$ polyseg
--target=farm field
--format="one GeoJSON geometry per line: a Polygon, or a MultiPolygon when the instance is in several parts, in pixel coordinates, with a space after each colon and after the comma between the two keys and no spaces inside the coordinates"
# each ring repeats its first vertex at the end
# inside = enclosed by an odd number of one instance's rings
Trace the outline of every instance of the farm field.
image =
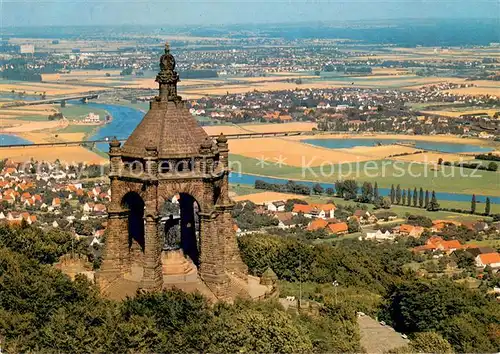
{"type": "MultiPolygon", "coordinates": [[[[280,162],[285,165],[298,167],[305,166],[317,166],[343,163],[390,159],[403,162],[417,162],[434,164],[441,158],[448,161],[472,160],[472,156],[434,152],[420,153],[414,154],[420,150],[407,146],[401,146],[389,145],[364,147],[360,146],[346,149],[330,149],[303,143],[304,136],[292,136],[288,137],[273,137],[229,140],[229,144],[231,153],[254,159],[263,159],[267,162],[266,166],[280,162]],[[405,153],[409,155],[391,157],[392,155],[405,153]]],[[[446,142],[457,142],[464,143],[464,139],[454,137],[386,135],[380,135],[366,136],[356,135],[356,138],[373,139],[391,139],[402,140],[407,139],[446,142]]],[[[269,125],[240,126],[238,127],[261,132],[269,131],[276,125],[268,124],[269,125]]],[[[315,135],[315,139],[347,139],[353,136],[325,134],[326,135],[315,135]]],[[[483,145],[488,143],[481,140],[471,139],[466,141],[483,145]]],[[[209,127],[208,131],[225,132],[218,127],[209,127]]],[[[232,127],[224,133],[236,133],[236,128],[232,127]]],[[[280,128],[286,124],[279,124],[280,128]]],[[[294,125],[303,123],[290,123],[294,125]]]]}
{"type": "Polygon", "coordinates": [[[69,124],[67,120],[48,121],[28,120],[2,119],[0,126],[0,131],[8,133],[21,133],[39,131],[43,131],[63,129],[69,124]]]}
{"type": "Polygon", "coordinates": [[[108,159],[100,156],[83,147],[75,146],[71,146],[67,147],[58,147],[56,153],[53,147],[36,147],[16,148],[0,148],[0,156],[7,156],[14,161],[19,162],[23,162],[28,161],[33,158],[34,160],[43,161],[54,161],[58,159],[63,162],[78,164],[78,163],[83,162],[90,164],[94,163],[97,164],[107,163],[108,159]]]}
{"type": "Polygon", "coordinates": [[[218,135],[222,133],[226,135],[237,134],[243,134],[248,133],[248,131],[237,125],[214,125],[212,126],[204,126],[203,128],[207,134],[212,135],[218,135]]]}
{"type": "Polygon", "coordinates": [[[500,239],[487,239],[479,241],[475,240],[468,241],[467,244],[476,245],[482,247],[490,247],[496,249],[500,248],[500,239]]]}
{"type": "Polygon", "coordinates": [[[120,70],[114,70],[76,70],[66,73],[42,74],[42,80],[45,82],[55,82],[80,81],[88,81],[100,78],[120,78],[120,70]],[[107,74],[111,75],[108,77],[105,75],[107,74]]]}
{"type": "Polygon", "coordinates": [[[311,131],[316,128],[317,128],[317,124],[312,122],[295,122],[291,123],[287,123],[265,124],[248,124],[240,125],[238,126],[248,131],[256,132],[261,133],[278,132],[299,131],[311,131]]]}
{"type": "MultiPolygon", "coordinates": [[[[392,134],[358,134],[354,135],[350,134],[319,134],[314,136],[314,139],[348,139],[352,138],[361,139],[377,139],[400,140],[429,141],[435,142],[452,143],[474,144],[480,146],[489,146],[498,147],[500,144],[487,140],[476,138],[463,138],[453,135],[414,135],[392,134]]],[[[301,136],[291,136],[286,139],[295,140],[302,140],[307,139],[307,137],[301,136]]]]}
{"type": "MultiPolygon", "coordinates": [[[[0,108],[0,118],[5,119],[19,119],[29,117],[37,117],[42,116],[46,118],[52,114],[57,113],[57,108],[51,105],[39,105],[35,106],[28,106],[18,107],[4,108],[0,108]]],[[[24,120],[29,120],[28,118],[24,120]]]]}
{"type": "Polygon", "coordinates": [[[92,125],[70,125],[62,129],[57,131],[58,134],[63,134],[72,133],[70,134],[77,133],[84,134],[84,137],[91,134],[93,132],[98,128],[98,126],[92,125]]]}
{"type": "Polygon", "coordinates": [[[426,152],[428,153],[423,153],[407,155],[403,156],[391,157],[392,160],[398,161],[415,162],[431,164],[436,164],[441,158],[444,161],[456,162],[457,161],[469,161],[474,159],[473,155],[468,156],[456,154],[436,152],[426,152]]]}
{"type": "Polygon", "coordinates": [[[293,123],[287,123],[265,124],[249,124],[239,125],[235,124],[229,125],[223,125],[203,126],[204,130],[210,135],[218,135],[222,133],[226,135],[234,134],[259,133],[289,132],[300,131],[312,131],[312,129],[317,127],[317,123],[305,122],[295,122],[293,123]]]}
{"type": "Polygon", "coordinates": [[[477,171],[448,166],[442,166],[437,170],[431,165],[388,160],[368,161],[363,161],[356,163],[349,163],[328,165],[323,168],[310,166],[300,167],[284,165],[280,167],[271,162],[264,166],[258,159],[232,154],[230,158],[233,169],[241,169],[242,173],[297,180],[331,183],[338,179],[354,179],[359,182],[377,182],[379,187],[390,188],[392,184],[400,184],[402,188],[422,188],[430,190],[453,193],[475,194],[495,196],[500,196],[500,190],[498,186],[500,182],[500,172],[477,171]]]}
{"type": "Polygon", "coordinates": [[[462,110],[442,110],[426,111],[422,111],[422,113],[429,114],[441,115],[456,118],[460,117],[461,115],[470,114],[486,113],[487,114],[491,117],[493,117],[495,113],[499,112],[500,108],[496,109],[478,109],[472,110],[468,109],[462,110]]]}
{"type": "Polygon", "coordinates": [[[79,105],[67,104],[66,107],[58,107],[57,110],[63,114],[67,118],[73,119],[86,117],[91,112],[99,115],[102,121],[108,113],[105,110],[85,105],[79,105]]]}
{"type": "Polygon", "coordinates": [[[232,154],[240,155],[249,158],[266,160],[266,165],[271,164],[280,163],[289,166],[294,166],[299,167],[304,165],[317,166],[324,164],[361,161],[367,161],[372,159],[372,157],[359,155],[355,153],[351,153],[341,149],[336,150],[323,148],[305,144],[298,141],[290,140],[283,138],[254,138],[250,139],[235,139],[229,141],[229,148],[232,154]]]}
{"type": "Polygon", "coordinates": [[[463,95],[491,95],[496,97],[500,97],[500,90],[497,85],[496,87],[492,86],[493,87],[475,87],[463,88],[451,89],[446,91],[447,93],[463,95]]]}
{"type": "Polygon", "coordinates": [[[91,112],[99,114],[102,119],[108,113],[104,110],[84,105],[73,105],[69,104],[65,108],[58,105],[47,105],[28,107],[22,107],[5,109],[0,109],[0,118],[5,118],[0,120],[0,131],[6,133],[13,133],[34,143],[39,143],[83,140],[99,127],[95,125],[81,125],[71,124],[71,120],[83,118],[91,112]],[[58,112],[62,112],[64,116],[68,119],[49,121],[47,116],[58,112]],[[66,137],[66,134],[72,134],[66,137]]]}

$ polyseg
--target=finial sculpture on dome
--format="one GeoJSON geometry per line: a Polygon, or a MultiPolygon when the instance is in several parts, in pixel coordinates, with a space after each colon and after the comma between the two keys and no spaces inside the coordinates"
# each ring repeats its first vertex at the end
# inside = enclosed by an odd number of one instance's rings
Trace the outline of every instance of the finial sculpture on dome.
{"type": "Polygon", "coordinates": [[[159,87],[160,95],[156,97],[158,101],[172,101],[177,102],[181,101],[181,97],[177,95],[177,84],[180,80],[179,75],[175,70],[176,62],[174,56],[170,52],[170,46],[167,41],[165,44],[165,53],[161,56],[160,61],[160,71],[157,76],[155,81],[159,83],[159,87]]]}

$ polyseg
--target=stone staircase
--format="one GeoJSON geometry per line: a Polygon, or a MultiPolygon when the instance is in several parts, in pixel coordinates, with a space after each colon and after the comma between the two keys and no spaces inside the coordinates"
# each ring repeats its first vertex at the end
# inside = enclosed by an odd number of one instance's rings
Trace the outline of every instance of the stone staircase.
{"type": "Polygon", "coordinates": [[[182,250],[176,250],[174,251],[163,252],[162,259],[162,268],[163,278],[164,284],[176,284],[182,282],[196,282],[198,278],[197,268],[193,262],[189,258],[185,256],[182,250]]]}

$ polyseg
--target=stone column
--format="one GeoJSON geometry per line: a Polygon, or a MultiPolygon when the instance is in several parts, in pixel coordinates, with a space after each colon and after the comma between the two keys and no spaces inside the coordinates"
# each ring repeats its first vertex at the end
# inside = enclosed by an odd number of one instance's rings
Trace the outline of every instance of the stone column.
{"type": "Polygon", "coordinates": [[[148,291],[161,290],[163,284],[161,262],[162,241],[160,238],[158,231],[158,227],[159,217],[157,207],[157,184],[153,182],[145,184],[146,189],[143,197],[145,204],[144,229],[145,246],[144,249],[144,270],[141,288],[148,291]]]}
{"type": "Polygon", "coordinates": [[[158,231],[158,221],[159,217],[157,215],[147,214],[145,217],[145,239],[144,262],[144,270],[141,288],[147,291],[154,291],[161,290],[163,283],[161,261],[161,253],[162,249],[158,231]]]}
{"type": "Polygon", "coordinates": [[[103,253],[103,261],[100,270],[97,275],[98,281],[102,288],[116,279],[123,277],[125,273],[129,271],[128,267],[129,263],[127,258],[128,254],[127,250],[128,244],[128,235],[127,212],[119,208],[112,209],[108,207],[108,220],[106,242],[103,253]]]}
{"type": "Polygon", "coordinates": [[[223,238],[224,256],[224,269],[229,272],[234,274],[243,279],[246,279],[248,274],[248,266],[242,261],[236,237],[236,233],[233,227],[234,221],[232,217],[231,212],[234,206],[233,204],[227,204],[225,205],[217,205],[217,211],[219,212],[219,216],[217,220],[217,232],[223,238]]]}
{"type": "Polygon", "coordinates": [[[121,175],[122,171],[122,164],[120,142],[115,138],[110,142],[109,146],[110,146],[109,150],[110,162],[110,171],[109,176],[117,176],[121,175]]]}
{"type": "Polygon", "coordinates": [[[222,168],[228,168],[229,164],[229,150],[227,140],[228,140],[226,136],[222,133],[217,137],[216,141],[219,154],[219,160],[218,162],[222,168]]]}
{"type": "Polygon", "coordinates": [[[216,214],[208,213],[199,213],[200,221],[200,262],[199,273],[201,278],[214,294],[220,299],[226,298],[229,294],[229,280],[224,271],[224,251],[223,236],[218,233],[216,221],[216,214]]]}
{"type": "Polygon", "coordinates": [[[210,174],[213,168],[214,156],[213,152],[212,151],[212,140],[208,137],[201,143],[199,151],[202,159],[200,166],[201,174],[210,174]]]}
{"type": "Polygon", "coordinates": [[[147,146],[146,148],[147,154],[145,171],[148,178],[153,180],[157,179],[158,175],[158,151],[156,147],[152,146],[147,146]]]}

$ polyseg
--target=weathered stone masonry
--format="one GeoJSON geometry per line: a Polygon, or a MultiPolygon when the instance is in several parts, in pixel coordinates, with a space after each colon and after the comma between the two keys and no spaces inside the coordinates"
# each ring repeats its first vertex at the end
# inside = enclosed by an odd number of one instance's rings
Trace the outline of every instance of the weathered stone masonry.
{"type": "MultiPolygon", "coordinates": [[[[164,202],[173,195],[180,194],[182,198],[192,197],[199,204],[199,249],[198,274],[218,299],[232,298],[229,276],[235,276],[246,282],[247,269],[240,257],[231,215],[233,204],[228,195],[228,139],[221,134],[214,143],[189,112],[177,91],[178,75],[175,71],[175,61],[167,45],[160,61],[160,72],[155,80],[159,83],[159,95],[151,102],[149,111],[122,147],[115,139],[110,144],[110,160],[111,200],[108,210],[108,233],[102,266],[98,279],[103,288],[118,280],[125,278],[137,267],[142,269],[141,288],[148,291],[159,290],[163,285],[161,256],[163,239],[159,232],[160,209],[164,202]]],[[[192,223],[188,222],[183,227],[193,227],[192,223]]]]}

